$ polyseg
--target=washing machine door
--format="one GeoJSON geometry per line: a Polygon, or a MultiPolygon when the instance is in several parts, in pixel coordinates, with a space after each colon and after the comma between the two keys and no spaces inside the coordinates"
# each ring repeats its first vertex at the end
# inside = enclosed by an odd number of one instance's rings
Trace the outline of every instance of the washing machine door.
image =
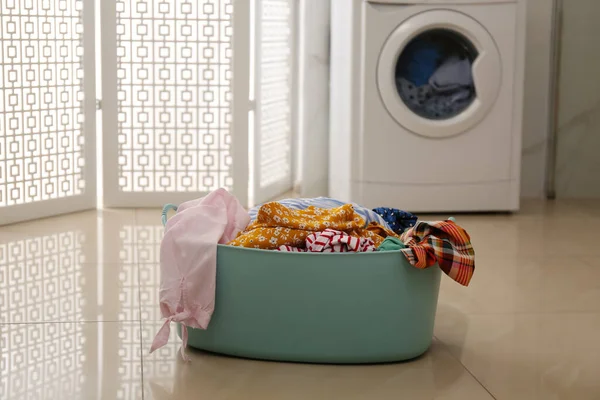
{"type": "Polygon", "coordinates": [[[377,78],[379,92],[387,110],[397,123],[415,134],[436,138],[452,137],[468,131],[482,120],[494,105],[500,89],[502,78],[500,53],[492,37],[482,25],[475,20],[457,11],[443,10],[430,10],[415,15],[403,21],[391,34],[383,46],[378,63],[377,78]]]}

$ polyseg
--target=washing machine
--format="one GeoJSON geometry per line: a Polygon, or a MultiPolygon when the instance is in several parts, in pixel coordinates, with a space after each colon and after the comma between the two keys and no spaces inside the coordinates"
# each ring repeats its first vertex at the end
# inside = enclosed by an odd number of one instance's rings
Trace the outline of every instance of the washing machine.
{"type": "Polygon", "coordinates": [[[516,211],[519,207],[522,109],[525,48],[525,2],[519,0],[332,0],[330,128],[330,196],[370,207],[390,206],[416,212],[516,211]]]}

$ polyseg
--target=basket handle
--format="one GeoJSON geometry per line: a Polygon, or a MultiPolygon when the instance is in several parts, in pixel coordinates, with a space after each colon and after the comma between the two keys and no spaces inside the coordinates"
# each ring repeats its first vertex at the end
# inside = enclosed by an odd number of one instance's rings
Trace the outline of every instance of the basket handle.
{"type": "Polygon", "coordinates": [[[177,211],[177,205],[171,204],[169,204],[171,203],[164,205],[162,211],[162,222],[163,226],[166,226],[167,220],[167,213],[171,210],[177,211]]]}

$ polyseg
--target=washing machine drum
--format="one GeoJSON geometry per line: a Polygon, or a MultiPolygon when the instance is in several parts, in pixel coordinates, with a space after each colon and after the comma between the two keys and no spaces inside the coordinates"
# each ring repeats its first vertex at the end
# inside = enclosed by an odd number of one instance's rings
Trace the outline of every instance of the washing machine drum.
{"type": "Polygon", "coordinates": [[[378,88],[385,106],[390,114],[399,124],[416,134],[436,138],[451,137],[468,131],[482,120],[494,105],[500,89],[502,76],[500,54],[493,39],[484,27],[475,20],[463,14],[447,10],[433,10],[414,15],[401,23],[389,37],[381,51],[377,74],[378,88]]]}

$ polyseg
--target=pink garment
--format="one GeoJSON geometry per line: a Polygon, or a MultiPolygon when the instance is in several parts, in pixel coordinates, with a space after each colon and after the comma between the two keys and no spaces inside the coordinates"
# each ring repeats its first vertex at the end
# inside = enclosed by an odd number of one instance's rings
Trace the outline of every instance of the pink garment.
{"type": "Polygon", "coordinates": [[[351,236],[347,233],[331,229],[326,229],[325,231],[317,233],[313,233],[308,236],[306,240],[306,250],[291,246],[283,245],[278,248],[279,251],[290,252],[364,252],[375,251],[376,248],[372,239],[355,237],[351,236]]]}
{"type": "Polygon", "coordinates": [[[186,202],[179,206],[176,215],[167,221],[160,251],[161,283],[160,290],[160,302],[161,314],[166,320],[154,339],[150,353],[168,343],[171,322],[180,322],[182,326],[182,358],[189,360],[183,351],[187,345],[187,327],[206,329],[213,313],[215,300],[217,244],[225,244],[234,239],[239,232],[246,228],[250,220],[249,215],[236,198],[223,189],[218,189],[205,197],[186,202]]]}

